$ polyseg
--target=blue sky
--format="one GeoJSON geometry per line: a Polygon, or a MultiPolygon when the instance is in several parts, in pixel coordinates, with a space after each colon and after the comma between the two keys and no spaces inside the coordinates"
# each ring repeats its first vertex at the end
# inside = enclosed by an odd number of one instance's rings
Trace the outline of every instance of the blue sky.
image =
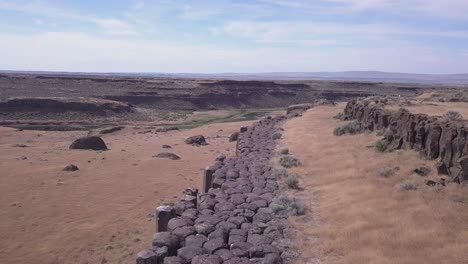
{"type": "Polygon", "coordinates": [[[239,0],[194,1],[156,0],[117,0],[113,1],[71,0],[0,0],[0,70],[45,70],[68,71],[125,72],[268,72],[372,70],[420,73],[468,73],[468,0],[460,0],[259,0],[255,1],[239,0]]]}

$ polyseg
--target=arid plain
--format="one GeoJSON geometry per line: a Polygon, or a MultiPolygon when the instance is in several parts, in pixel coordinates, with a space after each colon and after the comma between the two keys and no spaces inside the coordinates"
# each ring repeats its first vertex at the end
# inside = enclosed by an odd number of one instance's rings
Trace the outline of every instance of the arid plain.
{"type": "Polygon", "coordinates": [[[189,186],[201,188],[204,169],[221,153],[231,156],[235,155],[236,143],[228,141],[231,134],[267,115],[285,115],[288,104],[309,103],[312,108],[282,123],[283,135],[276,149],[277,156],[286,147],[302,164],[287,171],[299,179],[299,190],[287,189],[284,178],[279,177],[278,182],[287,193],[301,201],[306,214],[289,218],[298,251],[296,263],[466,263],[468,250],[467,217],[468,193],[465,183],[434,187],[425,186],[425,179],[437,178],[436,161],[426,159],[414,151],[404,149],[382,153],[375,151],[375,144],[380,138],[375,131],[337,137],[333,133],[334,129],[348,122],[335,119],[350,99],[368,97],[393,99],[385,108],[396,111],[403,107],[411,112],[442,116],[448,111],[455,111],[468,118],[468,102],[452,99],[467,95],[463,87],[359,82],[291,81],[239,81],[93,77],[79,76],[71,77],[16,75],[1,77],[0,130],[0,204],[3,209],[0,215],[0,263],[134,263],[138,252],[148,247],[155,231],[155,207],[177,202],[182,191],[189,186]],[[99,135],[110,150],[102,151],[72,150],[68,147],[76,139],[89,135],[99,135]],[[185,138],[203,134],[209,145],[195,146],[184,143],[185,138]],[[411,180],[417,188],[411,191],[402,191],[397,187],[404,180],[411,180]],[[180,161],[154,157],[163,151],[180,155],[180,161]],[[421,166],[428,167],[432,171],[424,178],[414,174],[414,169],[421,166]],[[384,166],[396,169],[391,177],[384,178],[377,175],[384,166]],[[75,164],[80,170],[70,172],[62,170],[69,164],[75,164]],[[111,133],[102,133],[104,128],[120,127],[111,133]],[[37,88],[32,95],[27,92],[33,85],[37,88]]]}

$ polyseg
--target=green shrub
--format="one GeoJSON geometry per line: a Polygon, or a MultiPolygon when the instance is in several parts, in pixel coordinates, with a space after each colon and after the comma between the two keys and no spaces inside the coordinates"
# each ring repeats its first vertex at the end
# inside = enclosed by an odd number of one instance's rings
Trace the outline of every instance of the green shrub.
{"type": "Polygon", "coordinates": [[[401,188],[401,190],[415,190],[416,188],[413,182],[409,180],[406,180],[402,182],[400,186],[401,188]]]}
{"type": "Polygon", "coordinates": [[[453,111],[448,111],[445,115],[444,113],[444,118],[451,121],[458,121],[463,119],[463,117],[459,112],[453,111]]]}
{"type": "Polygon", "coordinates": [[[294,156],[289,154],[287,155],[282,155],[279,160],[279,164],[284,167],[287,168],[296,167],[300,165],[300,163],[298,159],[294,156]]]}
{"type": "Polygon", "coordinates": [[[362,128],[361,124],[357,121],[352,121],[342,126],[335,128],[334,133],[334,135],[339,136],[346,134],[352,134],[350,135],[356,134],[362,132],[362,128]]]}
{"type": "Polygon", "coordinates": [[[288,187],[288,188],[293,189],[299,189],[299,181],[296,175],[290,175],[286,178],[285,182],[288,187]]]}
{"type": "Polygon", "coordinates": [[[387,178],[393,175],[393,169],[387,166],[385,166],[380,169],[379,168],[378,175],[381,177],[387,178]]]}
{"type": "Polygon", "coordinates": [[[290,216],[303,215],[305,212],[305,206],[301,202],[296,199],[288,197],[284,195],[283,195],[276,198],[271,202],[269,206],[273,213],[277,214],[278,215],[286,215],[290,216]]]}
{"type": "Polygon", "coordinates": [[[387,149],[390,143],[387,139],[382,139],[378,141],[375,146],[376,150],[380,152],[385,152],[387,149]]]}

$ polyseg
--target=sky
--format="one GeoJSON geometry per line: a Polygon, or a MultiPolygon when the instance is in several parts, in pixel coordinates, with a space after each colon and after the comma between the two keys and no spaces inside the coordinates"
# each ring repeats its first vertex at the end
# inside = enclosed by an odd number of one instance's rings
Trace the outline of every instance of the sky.
{"type": "Polygon", "coordinates": [[[349,71],[366,70],[417,73],[468,73],[468,0],[228,0],[100,0],[0,0],[0,70],[113,72],[221,73],[349,71]]]}

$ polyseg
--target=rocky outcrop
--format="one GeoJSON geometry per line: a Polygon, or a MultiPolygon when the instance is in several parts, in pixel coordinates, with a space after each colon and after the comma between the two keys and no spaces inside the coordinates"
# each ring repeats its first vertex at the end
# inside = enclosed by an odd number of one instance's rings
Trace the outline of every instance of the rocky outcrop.
{"type": "Polygon", "coordinates": [[[171,208],[166,206],[158,208],[157,212],[158,228],[159,233],[155,234],[151,249],[139,253],[137,257],[137,263],[256,263],[283,263],[284,259],[294,255],[288,249],[284,231],[287,225],[287,215],[275,213],[270,207],[275,197],[279,196],[279,186],[269,160],[274,154],[276,140],[271,135],[279,131],[279,123],[283,121],[286,117],[267,117],[249,127],[242,127],[238,137],[236,149],[236,156],[228,157],[221,155],[217,157],[213,165],[206,168],[204,183],[208,188],[203,188],[203,194],[198,196],[198,190],[194,188],[187,188],[184,192],[181,199],[171,208]]]}
{"type": "Polygon", "coordinates": [[[0,109],[3,111],[12,111],[19,112],[24,111],[58,112],[67,111],[87,112],[99,115],[104,115],[108,112],[115,113],[125,113],[134,111],[133,107],[126,103],[102,99],[92,98],[84,98],[80,97],[74,98],[52,97],[38,97],[34,98],[23,97],[19,98],[11,98],[3,102],[0,102],[0,109]]]}
{"type": "Polygon", "coordinates": [[[454,182],[468,181],[468,128],[463,123],[443,120],[423,114],[415,114],[405,110],[393,111],[386,110],[375,105],[365,104],[356,100],[352,100],[345,106],[344,113],[345,120],[358,120],[364,128],[371,131],[384,129],[388,129],[389,133],[386,137],[390,142],[390,149],[413,149],[421,153],[430,159],[437,159],[440,161],[438,167],[438,172],[445,172],[450,176],[450,180],[454,182]]]}
{"type": "Polygon", "coordinates": [[[297,114],[301,114],[306,111],[312,107],[312,104],[308,103],[306,104],[302,104],[292,105],[287,107],[287,115],[297,114]]]}

